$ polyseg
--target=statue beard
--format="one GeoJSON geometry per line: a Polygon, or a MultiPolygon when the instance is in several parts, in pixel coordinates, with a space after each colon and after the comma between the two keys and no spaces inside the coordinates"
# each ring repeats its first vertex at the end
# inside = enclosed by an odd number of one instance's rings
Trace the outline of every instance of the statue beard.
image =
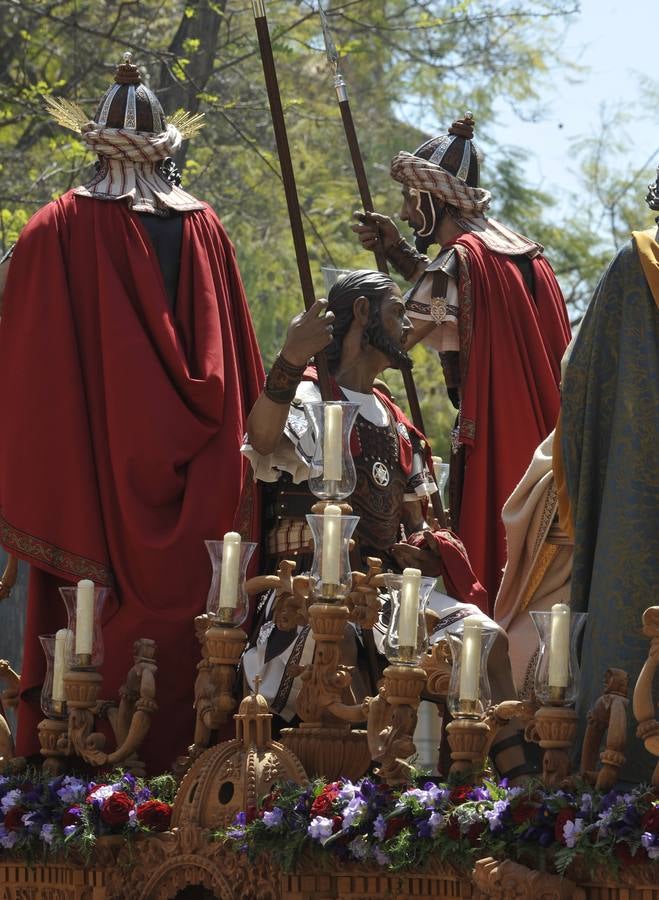
{"type": "Polygon", "coordinates": [[[387,334],[382,325],[379,306],[376,315],[368,322],[364,330],[363,337],[370,345],[381,352],[386,355],[392,368],[399,369],[403,367],[412,368],[413,363],[410,357],[400,344],[395,341],[387,334]]]}

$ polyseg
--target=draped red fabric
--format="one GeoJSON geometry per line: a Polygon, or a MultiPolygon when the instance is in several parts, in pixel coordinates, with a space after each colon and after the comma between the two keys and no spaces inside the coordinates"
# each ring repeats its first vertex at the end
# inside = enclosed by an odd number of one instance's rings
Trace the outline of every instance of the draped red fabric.
{"type": "MultiPolygon", "coordinates": [[[[0,328],[0,405],[4,425],[0,449],[0,536],[5,547],[39,568],[31,580],[22,677],[23,691],[41,684],[44,667],[36,635],[66,624],[55,586],[87,577],[113,588],[104,626],[103,697],[114,698],[131,662],[133,641],[140,637],[154,638],[158,646],[157,700],[160,706],[143,751],[151,771],[164,770],[191,741],[193,730],[193,688],[199,648],[194,636],[193,617],[204,611],[211,570],[204,539],[219,539],[233,527],[247,464],[239,452],[247,415],[263,384],[263,370],[233,248],[211,208],[184,214],[179,283],[175,314],[170,309],[157,257],[138,218],[124,204],[94,200],[68,193],[39,211],[26,226],[14,251],[4,298],[4,313],[0,328]]],[[[24,707],[19,712],[18,753],[36,751],[35,710],[24,707]]]]}
{"type": "Polygon", "coordinates": [[[529,291],[518,268],[508,257],[490,251],[475,234],[463,233],[454,242],[467,269],[471,291],[460,296],[462,375],[460,418],[460,441],[466,445],[465,473],[459,524],[456,529],[465,546],[474,572],[487,591],[491,615],[506,558],[505,533],[501,519],[502,506],[523,475],[536,448],[555,425],[559,409],[560,360],[571,337],[565,302],[550,265],[541,256],[533,260],[534,296],[529,291]]]}
{"type": "Polygon", "coordinates": [[[438,529],[433,531],[427,530],[410,536],[407,541],[413,546],[422,547],[424,542],[435,548],[439,556],[443,578],[447,594],[461,602],[474,604],[482,610],[487,610],[487,594],[485,589],[478,580],[473,571],[463,543],[450,529],[438,529]]]}

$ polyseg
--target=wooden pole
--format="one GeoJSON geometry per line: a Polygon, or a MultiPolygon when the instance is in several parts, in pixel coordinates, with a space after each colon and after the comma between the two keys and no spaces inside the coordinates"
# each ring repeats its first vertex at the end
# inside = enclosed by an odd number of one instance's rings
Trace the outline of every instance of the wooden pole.
{"type": "MultiPolygon", "coordinates": [[[[351,111],[346,84],[338,69],[338,55],[331,39],[325,15],[321,7],[321,18],[328,59],[335,69],[334,83],[345,132],[362,204],[366,214],[374,211],[371,194],[351,111]]],[[[401,365],[401,371],[412,420],[416,428],[425,435],[425,428],[411,366],[401,365]]],[[[441,527],[447,527],[447,521],[439,490],[430,496],[434,515],[441,527]]],[[[373,250],[379,272],[389,275],[389,269],[381,242],[373,250]]]]}
{"type": "MultiPolygon", "coordinates": [[[[305,309],[309,310],[315,301],[315,295],[290,152],[266,14],[265,0],[252,0],[252,4],[264,75],[279,158],[296,258],[305,309]]],[[[316,354],[315,361],[322,400],[332,400],[329,375],[325,353],[316,354]]]]}

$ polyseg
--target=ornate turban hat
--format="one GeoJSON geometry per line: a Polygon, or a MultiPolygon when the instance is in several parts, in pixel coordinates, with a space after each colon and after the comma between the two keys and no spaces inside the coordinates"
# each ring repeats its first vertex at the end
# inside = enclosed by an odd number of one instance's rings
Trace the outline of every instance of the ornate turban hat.
{"type": "Polygon", "coordinates": [[[93,120],[74,102],[59,98],[44,97],[49,112],[58,123],[81,134],[86,144],[98,154],[100,165],[94,178],[86,185],[76,189],[76,193],[106,200],[125,200],[132,209],[166,215],[169,210],[188,211],[202,208],[203,204],[179,188],[175,178],[171,184],[165,177],[161,164],[178,150],[183,139],[192,137],[202,126],[203,115],[177,112],[167,121],[157,96],[142,82],[140,71],[132,62],[130,53],[126,53],[122,62],[116,69],[114,83],[101,98],[93,120]]]}
{"type": "Polygon", "coordinates": [[[392,159],[390,176],[407,187],[411,194],[417,198],[417,209],[424,221],[417,233],[422,237],[432,236],[436,225],[438,208],[449,205],[465,216],[481,215],[490,205],[490,193],[479,187],[480,154],[473,140],[474,119],[469,111],[464,118],[453,123],[447,133],[438,135],[425,142],[412,154],[402,151],[392,159]]]}

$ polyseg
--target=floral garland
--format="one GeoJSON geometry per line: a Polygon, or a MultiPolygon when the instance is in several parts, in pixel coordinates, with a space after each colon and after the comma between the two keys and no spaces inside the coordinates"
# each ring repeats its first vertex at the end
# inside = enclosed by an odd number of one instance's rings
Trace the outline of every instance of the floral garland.
{"type": "Polygon", "coordinates": [[[429,857],[467,871],[476,859],[488,856],[513,859],[533,868],[565,873],[572,862],[593,871],[601,867],[617,873],[622,866],[659,862],[659,791],[641,786],[627,793],[612,791],[602,795],[586,785],[579,791],[547,790],[538,784],[510,788],[505,781],[455,787],[428,781],[417,787],[396,789],[366,778],[355,783],[345,780],[330,783],[320,780],[305,788],[289,784],[275,788],[258,807],[239,813],[233,825],[215,835],[251,857],[266,850],[283,869],[290,870],[306,850],[331,852],[342,861],[372,862],[394,871],[421,867],[429,857]]]}
{"type": "Polygon", "coordinates": [[[176,787],[174,777],[167,775],[147,781],[120,771],[112,773],[106,782],[92,782],[70,775],[48,778],[36,771],[0,778],[0,856],[23,857],[28,861],[44,860],[51,855],[65,855],[76,850],[86,861],[91,857],[97,838],[106,835],[123,835],[128,841],[137,834],[165,831],[169,828],[173,797],[176,787]]]}

